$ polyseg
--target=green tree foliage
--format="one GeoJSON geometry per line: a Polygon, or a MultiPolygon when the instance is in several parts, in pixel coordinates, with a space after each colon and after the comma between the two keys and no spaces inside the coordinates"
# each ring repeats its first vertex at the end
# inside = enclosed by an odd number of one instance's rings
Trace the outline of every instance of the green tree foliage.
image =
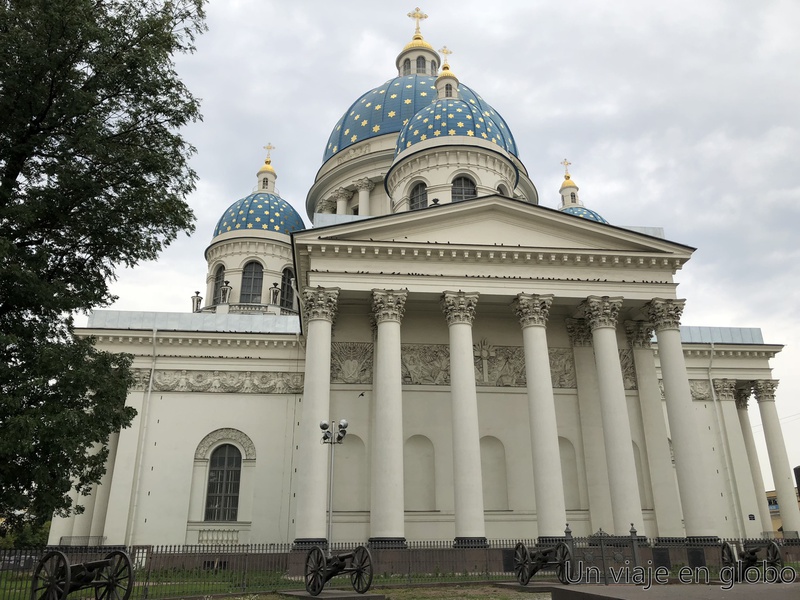
{"type": "Polygon", "coordinates": [[[152,259],[181,232],[192,232],[194,217],[184,198],[194,189],[196,176],[187,162],[194,150],[179,134],[182,126],[199,119],[198,102],[178,79],[172,57],[194,50],[194,39],[204,28],[203,0],[0,0],[0,516],[6,528],[81,509],[69,496],[72,489],[84,495],[103,474],[109,434],[129,425],[136,411],[123,405],[131,380],[130,357],[97,351],[92,340],[74,335],[72,314],[110,304],[114,299],[108,290],[117,268],[152,259]]]}

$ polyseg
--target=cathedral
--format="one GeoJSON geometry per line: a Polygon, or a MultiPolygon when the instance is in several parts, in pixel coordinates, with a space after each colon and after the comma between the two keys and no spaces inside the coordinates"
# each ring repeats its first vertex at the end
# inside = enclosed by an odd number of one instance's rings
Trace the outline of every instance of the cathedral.
{"type": "Polygon", "coordinates": [[[319,543],[331,536],[336,541],[368,541],[376,547],[404,547],[408,541],[447,541],[456,546],[486,545],[487,540],[563,537],[567,523],[576,536],[602,531],[627,536],[631,528],[653,539],[774,536],[748,411],[760,411],[786,537],[800,529],[794,485],[775,406],[777,385],[769,362],[783,346],[764,342],[759,329],[690,327],[680,323],[685,300],[677,298],[677,275],[695,249],[668,240],[659,228],[617,227],[583,204],[567,159],[561,188],[539,193],[520,158],[510,124],[451,68],[447,47],[436,51],[419,30],[425,15],[415,10],[415,32],[385,72],[389,79],[356,97],[333,126],[304,206],[312,227],[276,191],[277,172],[268,146],[252,192],[226,207],[209,238],[206,283],[181,313],[95,311],[79,334],[94,336],[102,350],[132,354],[135,380],[126,400],[138,413],[131,426],[112,436],[106,474],[88,497],[76,498],[86,511],[52,523],[50,544],[178,544],[319,543]],[[324,444],[322,422],[341,437],[339,444],[324,444]]]}

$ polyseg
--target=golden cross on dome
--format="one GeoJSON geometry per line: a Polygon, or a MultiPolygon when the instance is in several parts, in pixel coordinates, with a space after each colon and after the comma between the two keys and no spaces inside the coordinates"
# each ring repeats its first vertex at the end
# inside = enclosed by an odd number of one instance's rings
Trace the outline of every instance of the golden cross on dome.
{"type": "Polygon", "coordinates": [[[445,64],[448,64],[448,59],[449,55],[453,54],[453,51],[452,51],[445,46],[438,51],[445,56],[444,61],[445,64]]]}
{"type": "Polygon", "coordinates": [[[565,176],[569,176],[568,166],[572,164],[573,163],[569,162],[566,158],[559,164],[562,164],[564,166],[565,170],[565,176]]]}
{"type": "Polygon", "coordinates": [[[416,22],[415,34],[420,34],[420,21],[428,18],[427,14],[422,13],[420,8],[416,7],[414,12],[409,12],[407,16],[415,20],[416,22]]]}
{"type": "Polygon", "coordinates": [[[267,158],[269,161],[271,150],[276,149],[278,149],[274,146],[273,146],[269,141],[267,145],[263,147],[267,152],[267,158]]]}

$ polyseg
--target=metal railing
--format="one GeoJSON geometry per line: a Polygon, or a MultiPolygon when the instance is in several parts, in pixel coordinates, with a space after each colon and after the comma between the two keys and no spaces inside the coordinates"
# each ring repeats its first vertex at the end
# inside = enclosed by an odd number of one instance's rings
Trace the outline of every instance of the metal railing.
{"type": "MultiPolygon", "coordinates": [[[[387,549],[371,548],[375,587],[427,583],[450,583],[514,581],[514,548],[519,541],[532,550],[564,541],[573,553],[569,581],[604,584],[620,582],[638,584],[633,569],[660,569],[662,574],[674,581],[681,569],[689,568],[692,576],[702,583],[706,573],[711,580],[720,578],[722,541],[728,541],[737,550],[774,541],[778,543],[784,562],[795,574],[800,565],[800,547],[791,540],[649,539],[638,535],[614,536],[601,533],[586,537],[572,537],[568,531],[566,537],[549,540],[492,540],[484,547],[454,548],[452,541],[410,541],[405,548],[387,549]]],[[[289,544],[251,544],[247,545],[151,546],[116,547],[112,546],[72,546],[0,550],[0,600],[29,600],[30,585],[37,562],[46,550],[57,549],[65,553],[71,564],[98,560],[112,550],[125,549],[130,557],[136,578],[131,600],[256,593],[304,588],[303,573],[307,549],[298,549],[289,544]]],[[[558,583],[554,568],[546,567],[535,574],[532,581],[558,583]]],[[[82,590],[69,595],[70,600],[94,599],[94,590],[82,590]]],[[[352,550],[359,542],[332,544],[333,553],[352,550]]],[[[348,588],[349,581],[334,579],[328,586],[348,588]]]]}

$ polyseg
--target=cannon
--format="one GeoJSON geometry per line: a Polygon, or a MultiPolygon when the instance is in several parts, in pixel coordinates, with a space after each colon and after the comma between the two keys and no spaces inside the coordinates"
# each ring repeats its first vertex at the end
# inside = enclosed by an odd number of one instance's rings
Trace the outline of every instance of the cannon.
{"type": "Polygon", "coordinates": [[[560,542],[554,546],[549,547],[529,549],[524,543],[520,542],[515,545],[513,558],[515,577],[521,585],[526,586],[533,575],[543,568],[555,568],[557,577],[562,584],[569,584],[569,571],[572,561],[572,552],[566,543],[560,542]]]}
{"type": "Polygon", "coordinates": [[[364,546],[358,546],[353,551],[332,555],[326,555],[325,551],[318,545],[310,549],[306,557],[304,572],[306,591],[313,596],[319,595],[327,582],[338,575],[349,575],[354,590],[362,595],[370,589],[373,577],[372,560],[369,550],[364,546]]]}
{"type": "Polygon", "coordinates": [[[758,567],[759,562],[763,563],[780,571],[784,565],[780,547],[773,539],[759,543],[745,543],[742,550],[737,553],[733,545],[727,541],[723,542],[721,549],[721,561],[723,567],[733,568],[737,580],[743,579],[749,569],[758,567]],[[759,555],[760,551],[764,551],[764,558],[759,561],[759,555]]]}
{"type": "Polygon", "coordinates": [[[31,589],[31,600],[64,600],[73,591],[94,589],[95,600],[128,600],[134,586],[134,575],[130,559],[125,552],[116,550],[109,553],[103,559],[70,565],[65,554],[55,550],[46,553],[39,561],[34,571],[31,589]]]}

